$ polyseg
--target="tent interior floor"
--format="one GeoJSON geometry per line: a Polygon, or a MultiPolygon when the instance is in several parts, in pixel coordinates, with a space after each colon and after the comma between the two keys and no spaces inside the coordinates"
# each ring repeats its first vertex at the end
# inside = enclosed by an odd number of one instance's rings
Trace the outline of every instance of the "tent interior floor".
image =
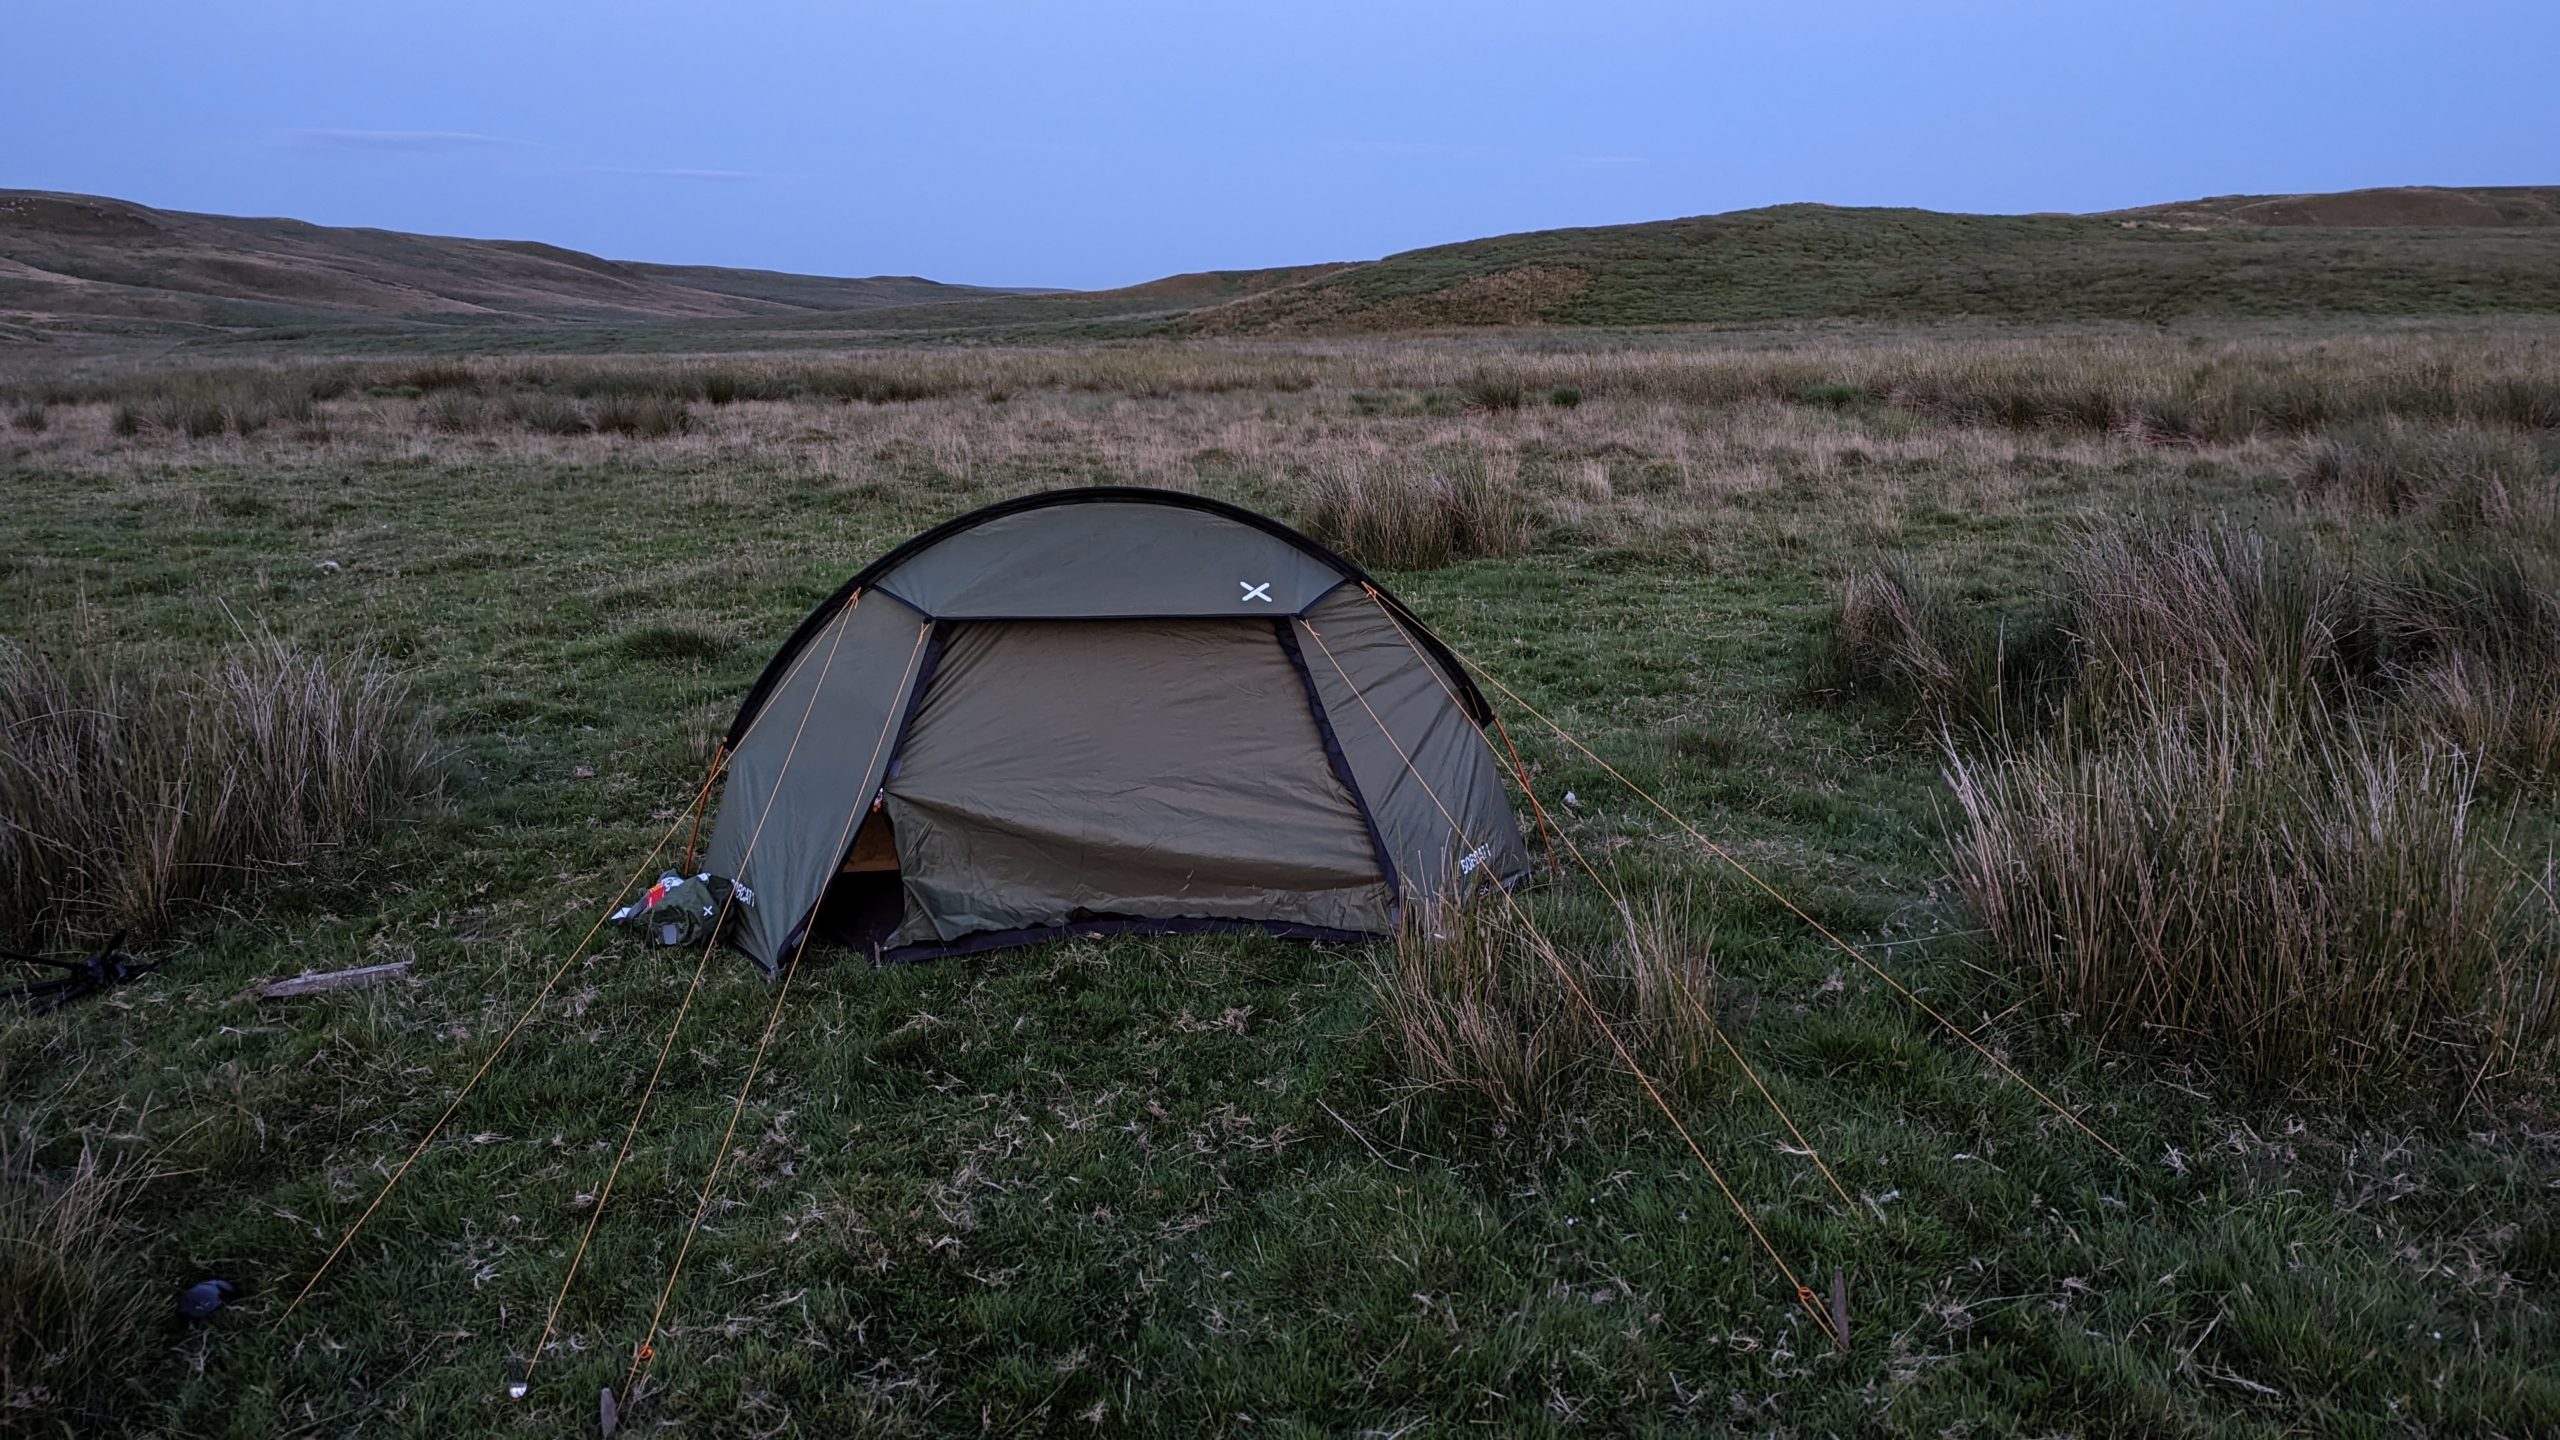
{"type": "Polygon", "coordinates": [[[886,814],[875,812],[865,819],[836,877],[828,884],[815,915],[812,938],[874,961],[904,920],[907,906],[893,828],[886,814]]]}
{"type": "Polygon", "coordinates": [[[882,948],[898,928],[905,916],[905,896],[899,872],[845,873],[829,886],[816,914],[813,939],[876,962],[882,948]]]}

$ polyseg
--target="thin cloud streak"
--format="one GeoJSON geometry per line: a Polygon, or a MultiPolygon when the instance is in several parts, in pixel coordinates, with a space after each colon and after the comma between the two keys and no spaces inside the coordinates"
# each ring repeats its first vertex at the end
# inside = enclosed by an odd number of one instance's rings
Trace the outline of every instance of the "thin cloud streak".
{"type": "Polygon", "coordinates": [[[787,180],[800,178],[786,173],[707,168],[675,167],[650,168],[605,167],[592,170],[594,174],[628,178],[665,179],[719,183],[743,183],[787,180]]]}
{"type": "Polygon", "coordinates": [[[1501,149],[1457,143],[1387,139],[1350,139],[1330,142],[1330,148],[1359,154],[1413,158],[1501,155],[1511,153],[1501,149]]]}
{"type": "Polygon", "coordinates": [[[279,131],[279,138],[284,144],[311,147],[418,153],[449,153],[474,150],[528,148],[532,142],[471,132],[329,128],[308,128],[279,131]]]}

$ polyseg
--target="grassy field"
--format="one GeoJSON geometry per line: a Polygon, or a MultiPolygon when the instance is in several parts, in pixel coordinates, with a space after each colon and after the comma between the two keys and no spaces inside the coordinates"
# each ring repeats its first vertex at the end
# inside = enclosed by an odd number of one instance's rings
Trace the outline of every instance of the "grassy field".
{"type": "MultiPolygon", "coordinates": [[[[1490,935],[1477,981],[1433,980],[1449,950],[1166,938],[1073,943],[879,972],[835,954],[797,976],[671,1309],[640,1418],[701,1434],[1532,1434],[2535,1435],[2560,1431],[2560,1132],[2547,1077],[2555,797],[2513,693],[2460,794],[2502,978],[2502,1040],[2427,1030],[2406,1064],[2349,1085],[2249,1038],[2146,1027],[2139,996],[2059,984],[1969,878],[1963,767],[2077,763],[2064,720],[2012,717],[2007,647],[2087,595],[2093,543],[2201,521],[2349,567],[2495,550],[2527,568],[2560,557],[2560,328],[2518,318],[2237,325],[1181,342],[816,356],[304,360],[173,370],[0,366],[0,463],[17,539],[0,558],[5,635],[55,660],[191,675],[259,643],[387,662],[428,710],[440,759],[431,798],[178,905],[142,984],[52,1015],[0,1014],[1,1325],[0,1432],[220,1435],[582,1433],[648,1323],[776,991],[734,956],[714,956],[525,1401],[505,1398],[507,1362],[532,1347],[694,965],[613,942],[581,962],[307,1304],[279,1325],[286,1302],[687,803],[736,700],[809,605],[898,538],[1005,494],[1101,481],[1201,489],[1343,538],[1449,640],[2088,1120],[2125,1158],[2076,1131],[1516,708],[1507,717],[1549,814],[1645,917],[1640,945],[1571,860],[1527,891],[1529,912],[1606,991],[1706,1154],[1807,1284],[1849,1277],[1850,1341],[1832,1346],[1629,1075],[1518,971],[1517,936],[1490,935]],[[1901,577],[1991,662],[1896,671],[1871,603],[1877,574],[1901,577]],[[1671,958],[1847,1191],[1845,1202],[1709,1033],[1644,1013],[1645,954],[1671,958]],[[1411,1022],[1457,999],[1548,1045],[1499,1085],[1489,1051],[1434,1062],[1411,1022]],[[260,1001],[264,978],[409,959],[407,982],[356,994],[260,1001]],[[178,1290],[216,1274],[249,1292],[208,1325],[169,1316],[178,1290]]],[[[2304,682],[2415,755],[2437,714],[2362,672],[2304,682]]]]}

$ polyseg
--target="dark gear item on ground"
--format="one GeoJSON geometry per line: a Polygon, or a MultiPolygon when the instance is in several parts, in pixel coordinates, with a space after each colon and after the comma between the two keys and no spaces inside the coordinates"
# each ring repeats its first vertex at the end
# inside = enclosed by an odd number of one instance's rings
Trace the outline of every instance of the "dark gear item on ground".
{"type": "Polygon", "coordinates": [[[227,1280],[211,1278],[196,1283],[183,1293],[178,1303],[179,1312],[187,1319],[201,1321],[209,1318],[240,1293],[237,1286],[227,1280]]]}
{"type": "Polygon", "coordinates": [[[86,996],[130,982],[160,967],[163,962],[140,963],[122,948],[127,932],[119,932],[103,949],[81,960],[62,960],[19,951],[0,950],[0,958],[58,970],[60,975],[0,990],[0,1002],[33,1002],[39,1011],[54,1009],[86,996]]]}
{"type": "Polygon", "coordinates": [[[707,944],[734,909],[754,905],[753,891],[707,872],[688,877],[671,872],[664,874],[640,900],[613,913],[610,920],[640,932],[652,943],[667,947],[707,944]]]}

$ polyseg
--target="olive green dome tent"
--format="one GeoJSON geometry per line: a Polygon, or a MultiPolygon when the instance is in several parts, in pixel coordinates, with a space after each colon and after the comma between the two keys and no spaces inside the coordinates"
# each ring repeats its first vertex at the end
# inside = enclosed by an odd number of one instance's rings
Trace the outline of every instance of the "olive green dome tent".
{"type": "Polygon", "coordinates": [[[1528,860],[1482,728],[1491,712],[1460,664],[1408,610],[1330,549],[1267,517],[1192,494],[1102,486],[1025,496],[956,518],[886,553],[818,607],[774,656],[725,736],[726,776],[707,865],[751,892],[730,934],[768,972],[797,954],[812,930],[894,962],[1075,934],[1253,929],[1307,939],[1359,939],[1392,931],[1401,906],[1523,876],[1528,860]]]}

